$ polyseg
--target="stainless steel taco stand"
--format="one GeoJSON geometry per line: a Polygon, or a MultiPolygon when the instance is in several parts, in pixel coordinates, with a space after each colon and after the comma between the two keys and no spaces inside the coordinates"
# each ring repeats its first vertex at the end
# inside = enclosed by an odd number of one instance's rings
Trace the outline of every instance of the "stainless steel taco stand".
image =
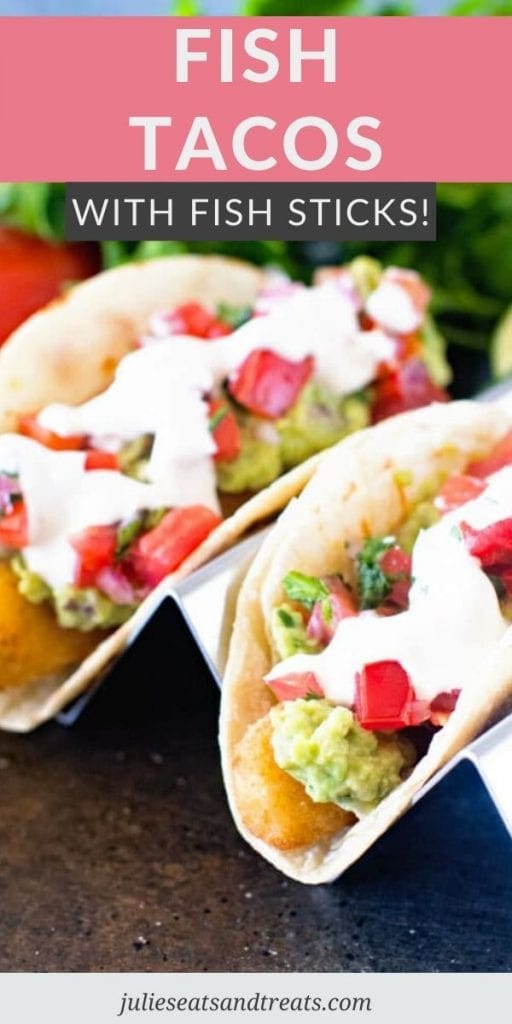
{"type": "Polygon", "coordinates": [[[461,765],[465,763],[474,769],[486,789],[511,837],[512,837],[512,713],[490,728],[476,740],[458,754],[422,788],[415,798],[414,804],[426,796],[432,789],[440,784],[461,765]]]}
{"type": "MultiPolygon", "coordinates": [[[[179,630],[200,654],[205,666],[219,687],[221,685],[236,590],[249,564],[271,527],[267,527],[254,533],[171,589],[162,598],[160,603],[149,608],[146,619],[132,631],[122,657],[129,657],[132,646],[142,634],[157,611],[163,612],[171,633],[179,630]]],[[[448,776],[452,777],[463,766],[473,772],[484,785],[508,832],[512,837],[512,714],[509,714],[462,751],[428,782],[416,796],[414,802],[420,801],[435,787],[441,785],[448,776]]],[[[109,673],[107,672],[91,688],[57,716],[57,721],[68,728],[76,722],[109,673]]],[[[511,398],[512,382],[508,380],[482,392],[477,398],[482,401],[496,401],[511,398]]]]}
{"type": "MultiPolygon", "coordinates": [[[[194,645],[215,682],[220,688],[236,588],[248,565],[271,527],[256,532],[202,568],[167,593],[158,607],[161,613],[168,613],[163,620],[175,638],[177,629],[194,645]]],[[[415,803],[423,798],[464,762],[471,766],[484,784],[508,831],[512,836],[512,713],[462,751],[431,780],[416,796],[415,803]]],[[[59,715],[57,719],[61,725],[70,726],[76,722],[106,677],[102,678],[90,689],[59,715]]],[[[129,657],[130,648],[142,634],[157,610],[155,606],[149,610],[147,619],[133,631],[123,657],[129,657]]]]}

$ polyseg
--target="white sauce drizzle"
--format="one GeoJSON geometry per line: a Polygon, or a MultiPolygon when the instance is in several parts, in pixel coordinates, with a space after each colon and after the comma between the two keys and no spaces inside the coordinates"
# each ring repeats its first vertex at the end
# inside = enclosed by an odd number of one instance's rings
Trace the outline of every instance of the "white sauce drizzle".
{"type": "Polygon", "coordinates": [[[407,291],[397,283],[384,278],[376,289],[371,293],[366,302],[365,307],[366,311],[371,318],[380,324],[382,328],[392,333],[408,334],[417,330],[422,323],[423,315],[414,305],[407,291]]]}
{"type": "Polygon", "coordinates": [[[412,570],[413,581],[408,610],[393,616],[380,616],[370,610],[340,623],[330,644],[320,655],[298,654],[276,665],[266,678],[270,680],[291,672],[314,671],[327,698],[334,703],[353,707],[355,698],[355,676],[367,663],[388,659],[399,661],[409,674],[417,698],[430,701],[442,692],[471,685],[479,677],[483,663],[509,626],[502,616],[494,587],[482,570],[478,561],[470,555],[457,527],[463,521],[479,529],[512,516],[512,467],[506,467],[489,478],[488,487],[480,496],[444,517],[439,523],[420,533],[413,551],[412,570]]]}
{"type": "Polygon", "coordinates": [[[76,555],[68,539],[90,525],[108,525],[134,516],[139,510],[173,506],[176,490],[174,478],[163,478],[156,484],[144,484],[115,471],[84,471],[85,452],[55,452],[27,438],[12,434],[0,435],[0,465],[3,470],[17,473],[27,509],[30,544],[23,549],[23,555],[29,568],[55,589],[73,581],[76,563],[76,555]]]}
{"type": "MultiPolygon", "coordinates": [[[[255,317],[230,335],[207,342],[187,336],[175,336],[155,341],[122,359],[112,384],[105,392],[78,407],[61,404],[50,405],[39,414],[39,423],[62,436],[81,433],[97,438],[116,436],[125,441],[146,432],[156,436],[149,470],[149,479],[156,483],[162,473],[172,472],[176,479],[181,475],[186,483],[191,473],[185,463],[195,460],[204,467],[215,449],[208,426],[207,406],[201,397],[228,376],[256,349],[264,348],[296,361],[313,354],[315,358],[315,378],[344,395],[362,388],[374,378],[379,362],[393,357],[393,343],[380,330],[360,332],[353,306],[339,290],[330,284],[302,291],[283,300],[273,312],[264,317],[255,317]]],[[[205,471],[204,504],[211,503],[211,480],[205,471]]],[[[181,504],[187,504],[187,494],[181,496],[181,504]]],[[[197,481],[193,491],[201,489],[197,481]]]]}
{"type": "Polygon", "coordinates": [[[208,425],[208,408],[204,396],[236,369],[254,349],[265,348],[293,361],[314,355],[315,378],[344,396],[365,386],[374,378],[379,362],[393,357],[394,343],[380,330],[360,331],[353,302],[333,283],[299,290],[287,295],[265,316],[257,316],[229,335],[209,342],[186,336],[156,337],[120,362],[113,382],[103,393],[78,407],[52,403],[37,416],[42,426],[63,436],[86,434],[99,446],[115,452],[125,442],[144,434],[153,434],[154,441],[147,472],[148,483],[140,483],[112,470],[85,472],[83,452],[53,452],[25,438],[7,434],[0,439],[0,468],[18,470],[29,516],[30,544],[22,551],[29,567],[55,588],[73,580],[76,558],[67,538],[88,526],[108,524],[131,516],[140,509],[200,503],[218,511],[213,458],[215,447],[208,425]]]}

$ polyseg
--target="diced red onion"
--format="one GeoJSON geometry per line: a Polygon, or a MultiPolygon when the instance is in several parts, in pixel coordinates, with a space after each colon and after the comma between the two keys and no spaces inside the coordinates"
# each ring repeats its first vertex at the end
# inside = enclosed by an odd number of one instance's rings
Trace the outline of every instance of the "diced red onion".
{"type": "Polygon", "coordinates": [[[136,603],[136,596],[132,586],[120,568],[114,566],[110,567],[106,566],[100,571],[96,579],[97,586],[106,596],[116,604],[120,605],[136,603]]]}

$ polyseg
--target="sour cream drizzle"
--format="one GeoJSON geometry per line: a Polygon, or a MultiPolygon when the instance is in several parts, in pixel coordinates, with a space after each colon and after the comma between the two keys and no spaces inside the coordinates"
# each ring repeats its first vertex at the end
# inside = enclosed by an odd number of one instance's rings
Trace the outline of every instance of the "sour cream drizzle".
{"type": "Polygon", "coordinates": [[[122,359],[112,384],[105,392],[78,407],[56,404],[50,405],[40,413],[38,419],[43,426],[63,436],[80,433],[99,439],[116,437],[126,441],[145,433],[154,434],[154,443],[147,478],[155,484],[173,479],[172,503],[184,505],[194,501],[215,507],[215,479],[209,468],[215,448],[208,425],[207,403],[202,398],[232,373],[254,349],[267,348],[291,360],[299,360],[312,353],[315,358],[315,378],[344,395],[363,387],[374,378],[378,363],[393,356],[393,343],[380,330],[360,332],[353,304],[333,284],[301,291],[284,300],[267,316],[254,318],[228,336],[208,342],[187,336],[176,336],[153,341],[122,359]]]}
{"type": "Polygon", "coordinates": [[[417,330],[422,323],[422,313],[416,308],[407,292],[397,283],[384,278],[375,290],[371,293],[366,302],[365,309],[368,314],[386,330],[400,334],[408,334],[417,330]]]}
{"type": "Polygon", "coordinates": [[[276,665],[266,678],[276,678],[290,672],[314,671],[327,698],[334,703],[352,707],[355,699],[355,677],[367,663],[389,659],[399,661],[410,676],[417,698],[430,701],[442,692],[471,685],[478,678],[484,662],[509,625],[502,615],[494,587],[482,570],[478,561],[470,555],[457,527],[463,520],[478,530],[512,515],[512,467],[508,467],[490,477],[487,489],[477,498],[444,517],[439,523],[420,533],[413,551],[412,570],[413,581],[408,610],[393,616],[385,617],[369,611],[341,621],[329,646],[319,655],[298,654],[276,665]]]}
{"type": "Polygon", "coordinates": [[[57,588],[73,582],[76,560],[69,538],[91,525],[108,525],[134,516],[139,510],[166,507],[172,504],[174,480],[162,480],[157,484],[144,484],[115,471],[98,471],[88,472],[84,470],[85,452],[54,452],[31,440],[15,434],[0,435],[0,465],[2,470],[18,474],[28,514],[29,542],[22,552],[29,569],[41,576],[50,586],[57,588]]]}
{"type": "Polygon", "coordinates": [[[131,517],[138,509],[202,504],[218,511],[213,456],[215,449],[208,423],[208,405],[204,397],[232,373],[254,349],[266,348],[294,361],[312,354],[315,359],[315,378],[344,396],[367,385],[375,376],[378,363],[393,357],[394,342],[380,330],[360,331],[354,300],[335,283],[298,290],[274,305],[266,316],[257,316],[226,337],[206,342],[189,336],[162,337],[160,317],[158,337],[144,338],[142,347],[125,357],[119,364],[114,381],[103,393],[79,406],[50,404],[37,417],[42,426],[63,436],[84,433],[99,446],[116,450],[125,442],[147,433],[154,437],[145,484],[113,471],[85,472],[82,452],[53,452],[26,439],[11,434],[0,438],[0,468],[18,472],[28,510],[30,543],[23,551],[28,566],[55,588],[73,581],[75,557],[68,538],[88,526],[108,524],[131,517]]]}

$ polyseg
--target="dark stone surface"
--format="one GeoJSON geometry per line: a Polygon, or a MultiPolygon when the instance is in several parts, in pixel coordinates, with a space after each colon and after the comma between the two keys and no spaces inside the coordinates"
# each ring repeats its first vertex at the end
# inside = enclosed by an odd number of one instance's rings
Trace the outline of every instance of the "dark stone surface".
{"type": "Polygon", "coordinates": [[[472,777],[454,778],[421,804],[340,881],[330,887],[308,888],[285,880],[243,844],[235,832],[224,800],[216,747],[217,693],[202,667],[187,656],[169,626],[157,621],[127,662],[120,665],[73,729],[65,730],[53,723],[29,736],[0,735],[1,842],[0,847],[0,970],[285,971],[512,970],[511,844],[483,792],[472,777]]]}

